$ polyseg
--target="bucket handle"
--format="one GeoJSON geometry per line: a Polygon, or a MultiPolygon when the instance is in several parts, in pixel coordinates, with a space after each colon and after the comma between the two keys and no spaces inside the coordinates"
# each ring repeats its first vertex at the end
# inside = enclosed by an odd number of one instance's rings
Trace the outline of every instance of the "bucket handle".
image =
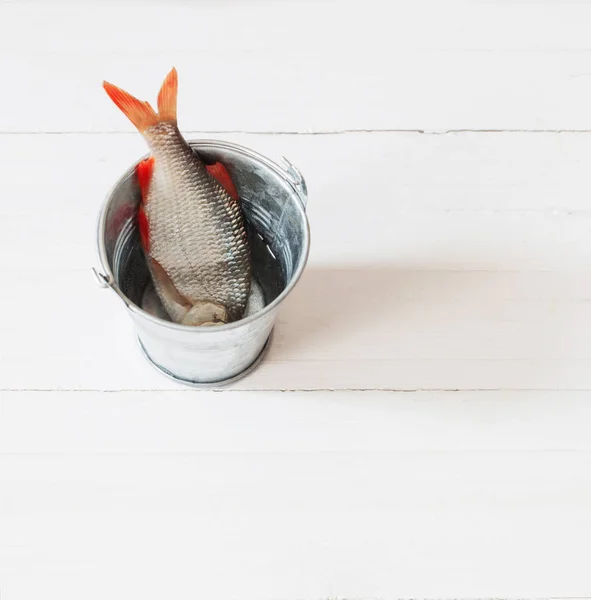
{"type": "Polygon", "coordinates": [[[109,288],[113,290],[119,297],[124,303],[129,308],[129,303],[127,299],[124,295],[110,278],[104,274],[98,271],[93,267],[91,271],[96,282],[98,286],[104,289],[109,288]]]}
{"type": "Polygon", "coordinates": [[[304,209],[306,209],[308,198],[307,186],[305,180],[300,172],[284,155],[281,160],[285,168],[288,179],[294,188],[304,209]]]}

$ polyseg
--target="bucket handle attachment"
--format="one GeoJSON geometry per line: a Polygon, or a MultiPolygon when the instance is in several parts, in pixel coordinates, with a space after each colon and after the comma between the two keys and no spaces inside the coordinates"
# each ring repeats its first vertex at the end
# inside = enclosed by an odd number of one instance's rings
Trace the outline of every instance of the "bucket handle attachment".
{"type": "Polygon", "coordinates": [[[112,279],[100,272],[99,272],[93,267],[91,271],[96,282],[99,287],[104,289],[109,288],[113,290],[125,304],[128,308],[129,304],[127,299],[124,295],[115,284],[112,279]]]}
{"type": "Polygon", "coordinates": [[[305,209],[307,204],[308,198],[307,186],[304,178],[299,170],[285,157],[281,157],[281,160],[286,170],[286,173],[290,182],[298,195],[300,201],[305,209]]]}

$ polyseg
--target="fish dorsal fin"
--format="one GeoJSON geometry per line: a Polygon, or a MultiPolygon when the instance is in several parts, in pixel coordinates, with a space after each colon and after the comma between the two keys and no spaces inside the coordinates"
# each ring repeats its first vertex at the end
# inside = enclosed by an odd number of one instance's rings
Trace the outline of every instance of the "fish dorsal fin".
{"type": "Polygon", "coordinates": [[[178,83],[177,70],[173,67],[164,80],[158,95],[158,116],[160,121],[175,122],[177,121],[177,103],[178,83]]]}
{"type": "Polygon", "coordinates": [[[223,164],[219,162],[217,162],[211,165],[206,165],[207,172],[218,181],[235,202],[239,200],[239,195],[229,173],[223,164]]]}

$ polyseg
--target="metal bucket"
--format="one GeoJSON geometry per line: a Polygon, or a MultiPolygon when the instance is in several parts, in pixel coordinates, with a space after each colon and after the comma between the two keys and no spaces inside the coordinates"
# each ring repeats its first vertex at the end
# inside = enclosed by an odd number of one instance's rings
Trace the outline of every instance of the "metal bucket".
{"type": "Polygon", "coordinates": [[[230,173],[240,195],[248,227],[253,266],[253,282],[251,296],[244,318],[234,323],[212,327],[190,327],[171,322],[157,300],[140,245],[135,216],[140,200],[140,194],[135,175],[135,165],[121,178],[107,197],[100,214],[98,228],[98,250],[103,272],[93,271],[100,286],[112,288],[124,302],[134,323],[140,346],[145,356],[159,371],[178,382],[198,387],[214,387],[230,383],[246,375],[258,365],[269,346],[278,307],[294,287],[303,271],[307,260],[310,240],[308,223],[305,211],[307,192],[305,182],[298,170],[285,159],[282,167],[245,147],[222,141],[201,140],[188,142],[206,162],[222,162],[230,173]]]}

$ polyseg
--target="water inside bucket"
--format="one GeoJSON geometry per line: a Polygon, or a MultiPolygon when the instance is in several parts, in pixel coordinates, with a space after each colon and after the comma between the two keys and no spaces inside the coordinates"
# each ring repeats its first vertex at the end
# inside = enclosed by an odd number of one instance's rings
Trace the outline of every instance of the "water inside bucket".
{"type": "MultiPolygon", "coordinates": [[[[167,321],[171,321],[155,291],[140,243],[139,234],[133,218],[123,229],[116,245],[114,256],[114,272],[121,291],[135,304],[150,314],[167,321]]],[[[281,263],[277,258],[277,250],[273,250],[272,246],[246,217],[253,272],[250,296],[244,317],[249,316],[261,310],[278,297],[285,287],[286,275],[281,263]]]]}

